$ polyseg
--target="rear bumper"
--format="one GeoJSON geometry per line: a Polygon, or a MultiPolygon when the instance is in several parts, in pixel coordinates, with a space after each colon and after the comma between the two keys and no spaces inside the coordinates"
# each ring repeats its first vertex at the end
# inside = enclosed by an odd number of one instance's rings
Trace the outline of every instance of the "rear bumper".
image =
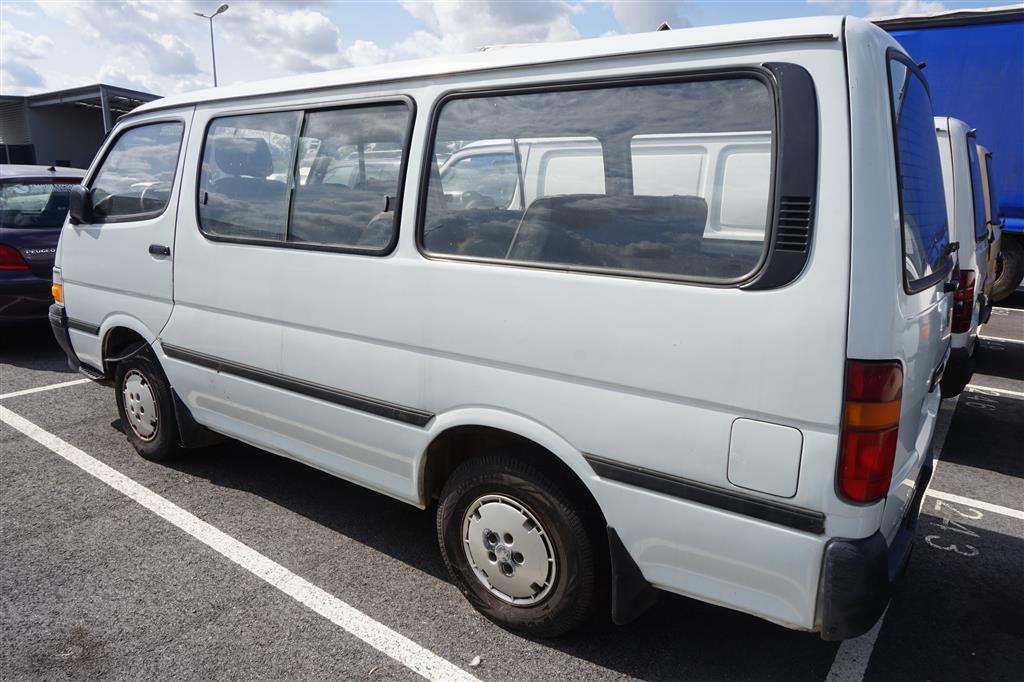
{"type": "Polygon", "coordinates": [[[954,397],[960,394],[969,382],[973,374],[973,368],[974,364],[971,349],[964,347],[952,349],[941,380],[941,394],[944,399],[954,397]]]}
{"type": "Polygon", "coordinates": [[[64,307],[55,303],[50,306],[48,315],[50,324],[56,341],[67,357],[69,368],[76,371],[80,369],[81,365],[76,355],[72,346],[69,333],[66,313],[64,307]]]}
{"type": "Polygon", "coordinates": [[[15,324],[34,321],[40,321],[46,318],[48,306],[52,302],[51,291],[51,281],[29,274],[15,278],[5,278],[0,281],[0,324],[15,324]]]}
{"type": "Polygon", "coordinates": [[[979,320],[978,322],[979,326],[987,323],[991,317],[992,307],[991,301],[987,295],[983,294],[978,298],[979,312],[979,320]]]}
{"type": "Polygon", "coordinates": [[[895,586],[905,570],[913,544],[916,526],[922,502],[930,480],[933,468],[933,456],[930,452],[919,474],[914,497],[906,512],[901,527],[894,537],[892,544],[888,544],[880,530],[867,538],[852,540],[834,539],[828,542],[824,551],[820,592],[821,639],[833,641],[852,638],[867,632],[876,623],[888,604],[895,586]]]}

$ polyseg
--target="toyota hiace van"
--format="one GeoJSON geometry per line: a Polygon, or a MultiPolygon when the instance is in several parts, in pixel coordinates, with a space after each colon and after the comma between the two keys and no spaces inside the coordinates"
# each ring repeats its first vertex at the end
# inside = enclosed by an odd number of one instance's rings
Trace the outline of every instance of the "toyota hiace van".
{"type": "Polygon", "coordinates": [[[943,173],[944,194],[949,221],[950,241],[958,245],[956,252],[959,269],[952,316],[952,348],[950,360],[941,385],[943,397],[958,396],[973,375],[973,360],[977,347],[979,329],[989,318],[992,307],[986,295],[988,284],[991,228],[986,217],[984,192],[975,131],[962,121],[951,117],[936,117],[935,124],[943,173]]]}
{"type": "Polygon", "coordinates": [[[565,633],[605,603],[619,624],[637,617],[661,591],[676,592],[836,640],[859,635],[877,620],[908,557],[918,509],[931,472],[931,444],[948,350],[953,266],[928,84],[913,60],[885,32],[859,19],[835,17],[730,25],[506,49],[231,86],[171,97],[143,105],[120,120],[72,200],[72,214],[60,241],[51,322],[74,367],[112,386],[127,438],[142,456],[161,461],[222,436],[238,439],[435,512],[441,552],[456,584],[479,611],[504,626],[543,636],[565,633]],[[476,183],[457,182],[462,157],[486,168],[476,183]]]}

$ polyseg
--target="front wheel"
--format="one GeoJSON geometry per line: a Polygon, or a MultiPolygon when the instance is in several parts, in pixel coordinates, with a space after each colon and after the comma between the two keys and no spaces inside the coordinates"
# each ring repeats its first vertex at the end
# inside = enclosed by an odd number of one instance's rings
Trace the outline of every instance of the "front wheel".
{"type": "Polygon", "coordinates": [[[165,375],[155,358],[145,349],[117,363],[115,375],[115,388],[118,411],[125,435],[129,442],[142,457],[156,461],[166,461],[178,457],[182,451],[178,438],[178,432],[171,391],[165,375]]]}
{"type": "Polygon", "coordinates": [[[438,539],[447,568],[464,595],[480,613],[501,626],[537,637],[555,637],[574,629],[590,615],[595,604],[597,585],[595,540],[569,495],[539,469],[511,455],[496,455],[471,459],[457,468],[444,486],[437,514],[438,539]]]}

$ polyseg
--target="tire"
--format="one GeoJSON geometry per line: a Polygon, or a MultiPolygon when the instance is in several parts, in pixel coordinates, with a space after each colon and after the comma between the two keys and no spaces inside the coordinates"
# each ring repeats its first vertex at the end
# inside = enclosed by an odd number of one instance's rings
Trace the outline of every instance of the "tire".
{"type": "Polygon", "coordinates": [[[1024,239],[1004,234],[1001,241],[1001,248],[1000,257],[1002,261],[1001,268],[991,290],[991,301],[996,302],[1003,300],[1012,294],[1020,285],[1024,276],[1024,239]]]}
{"type": "Polygon", "coordinates": [[[114,384],[118,410],[124,432],[128,441],[143,458],[155,461],[168,461],[179,457],[183,451],[178,440],[178,429],[170,386],[159,364],[147,348],[117,363],[114,384]]]}
{"type": "Polygon", "coordinates": [[[537,467],[508,453],[474,458],[460,465],[446,481],[437,513],[437,532],[443,558],[453,579],[470,603],[484,616],[503,627],[535,637],[554,637],[570,632],[590,616],[597,601],[598,572],[597,539],[580,514],[584,506],[572,503],[572,497],[537,467]],[[491,573],[490,579],[477,573],[491,573]]]}

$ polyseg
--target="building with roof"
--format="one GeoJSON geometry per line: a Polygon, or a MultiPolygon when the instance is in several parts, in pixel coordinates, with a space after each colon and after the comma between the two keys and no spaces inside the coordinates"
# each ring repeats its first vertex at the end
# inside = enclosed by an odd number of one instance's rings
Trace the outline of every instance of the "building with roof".
{"type": "Polygon", "coordinates": [[[0,96],[0,163],[16,163],[67,166],[87,168],[105,135],[120,117],[144,103],[158,99],[159,95],[103,84],[87,86],[26,96],[0,96]]]}

